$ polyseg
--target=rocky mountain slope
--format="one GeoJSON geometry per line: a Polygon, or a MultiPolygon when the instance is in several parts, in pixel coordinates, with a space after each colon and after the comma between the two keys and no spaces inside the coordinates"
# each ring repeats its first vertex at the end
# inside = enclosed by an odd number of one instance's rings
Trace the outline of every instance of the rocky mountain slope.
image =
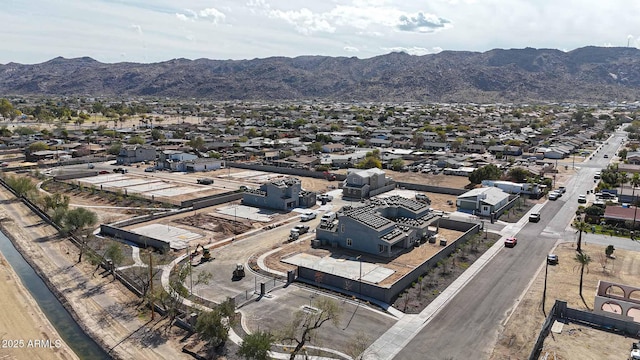
{"type": "Polygon", "coordinates": [[[506,102],[566,101],[591,102],[634,100],[640,98],[640,50],[633,48],[613,48],[586,47],[567,52],[550,49],[497,49],[481,53],[473,52],[445,51],[434,55],[413,56],[402,53],[393,53],[368,59],[316,56],[304,56],[293,58],[276,57],[250,60],[194,60],[178,59],[152,64],[125,63],[105,64],[86,57],[73,59],[56,58],[40,64],[26,65],[11,63],[0,66],[0,94],[29,95],[150,96],[221,100],[244,99],[249,100],[308,99],[396,101],[485,102],[501,101],[506,102]]]}

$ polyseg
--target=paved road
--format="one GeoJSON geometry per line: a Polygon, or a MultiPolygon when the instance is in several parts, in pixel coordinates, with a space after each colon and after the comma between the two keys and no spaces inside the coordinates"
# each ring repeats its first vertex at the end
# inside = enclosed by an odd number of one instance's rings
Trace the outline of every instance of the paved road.
{"type": "Polygon", "coordinates": [[[603,154],[613,155],[619,146],[624,135],[619,132],[586,163],[575,164],[580,167],[577,174],[567,184],[567,193],[557,201],[549,201],[543,208],[540,223],[527,223],[517,235],[519,242],[514,249],[505,248],[436,315],[432,319],[422,331],[418,333],[408,345],[398,353],[395,359],[472,359],[488,358],[496,341],[500,327],[507,317],[512,312],[532,278],[558,240],[575,240],[575,233],[569,226],[578,206],[577,197],[594,187],[593,176],[598,169],[605,167],[609,160],[604,158],[603,154]]]}

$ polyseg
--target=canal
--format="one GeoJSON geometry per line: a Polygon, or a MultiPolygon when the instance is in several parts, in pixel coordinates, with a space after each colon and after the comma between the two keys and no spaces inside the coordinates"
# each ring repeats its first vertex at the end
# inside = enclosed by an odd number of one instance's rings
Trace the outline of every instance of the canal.
{"type": "Polygon", "coordinates": [[[22,283],[28,290],[50,322],[55,328],[61,337],[80,359],[85,359],[89,360],[98,359],[112,359],[97,343],[82,330],[78,324],[33,269],[26,261],[9,240],[4,233],[0,232],[0,251],[20,278],[22,283]]]}

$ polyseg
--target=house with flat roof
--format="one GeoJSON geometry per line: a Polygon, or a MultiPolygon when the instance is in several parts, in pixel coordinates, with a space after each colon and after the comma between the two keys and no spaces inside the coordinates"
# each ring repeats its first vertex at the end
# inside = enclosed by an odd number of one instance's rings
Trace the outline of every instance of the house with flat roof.
{"type": "Polygon", "coordinates": [[[116,162],[119,165],[129,165],[129,164],[147,161],[155,161],[157,153],[155,147],[151,146],[141,145],[124,145],[120,150],[119,154],[117,155],[116,162]]]}
{"type": "Polygon", "coordinates": [[[388,258],[395,256],[406,249],[413,247],[417,242],[424,241],[435,233],[427,229],[435,217],[427,204],[395,195],[382,199],[374,199],[368,200],[366,205],[357,207],[347,206],[338,211],[336,220],[328,222],[321,222],[316,231],[316,240],[323,244],[367,253],[388,258]]]}
{"type": "Polygon", "coordinates": [[[316,193],[308,191],[302,190],[300,180],[292,176],[287,178],[263,184],[258,189],[248,189],[244,191],[242,202],[243,204],[251,206],[287,211],[297,207],[313,207],[316,203],[316,193]]]}
{"type": "Polygon", "coordinates": [[[343,186],[343,197],[360,199],[367,198],[395,188],[395,182],[391,179],[386,177],[385,172],[377,168],[372,168],[368,169],[349,169],[347,173],[347,177],[344,181],[343,186]]]}
{"type": "Polygon", "coordinates": [[[496,187],[484,187],[473,189],[457,197],[456,203],[457,207],[457,211],[475,214],[485,216],[489,216],[500,208],[508,203],[509,199],[509,194],[496,187]]]}

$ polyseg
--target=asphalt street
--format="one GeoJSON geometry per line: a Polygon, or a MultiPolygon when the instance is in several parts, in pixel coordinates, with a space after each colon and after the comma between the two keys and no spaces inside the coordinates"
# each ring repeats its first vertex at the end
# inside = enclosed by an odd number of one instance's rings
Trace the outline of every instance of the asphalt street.
{"type": "MultiPolygon", "coordinates": [[[[497,339],[500,327],[517,305],[520,298],[541,265],[546,261],[546,257],[558,241],[574,241],[576,237],[575,231],[569,227],[578,206],[577,199],[579,194],[584,194],[595,187],[593,176],[599,169],[606,167],[610,160],[603,157],[606,153],[611,157],[615,154],[625,133],[617,133],[605,144],[585,163],[576,164],[577,173],[567,184],[567,193],[556,201],[548,201],[541,211],[541,221],[537,223],[527,223],[517,235],[518,245],[513,248],[504,248],[436,315],[432,318],[425,328],[421,331],[396,355],[395,359],[477,359],[488,358],[497,339]]],[[[590,236],[587,241],[599,241],[602,237],[590,236]]],[[[624,244],[635,247],[635,242],[620,240],[624,244]]]]}

